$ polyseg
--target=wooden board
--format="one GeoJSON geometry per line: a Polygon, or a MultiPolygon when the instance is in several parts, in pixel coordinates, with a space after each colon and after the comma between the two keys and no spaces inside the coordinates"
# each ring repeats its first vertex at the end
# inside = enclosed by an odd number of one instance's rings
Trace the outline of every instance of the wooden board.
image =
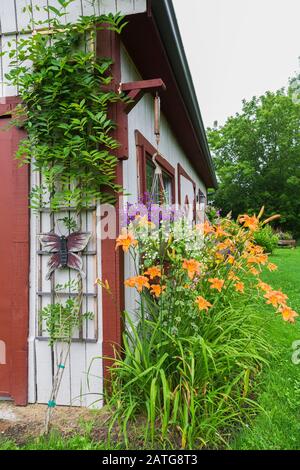
{"type": "MultiPolygon", "coordinates": [[[[1,117],[0,122],[0,171],[1,175],[0,196],[0,218],[1,222],[0,239],[0,283],[1,287],[0,304],[0,347],[1,351],[0,364],[0,396],[10,396],[16,404],[23,405],[27,403],[27,347],[28,325],[28,284],[29,262],[29,236],[28,185],[28,168],[19,169],[17,161],[13,158],[20,139],[24,136],[23,132],[12,127],[8,128],[10,118],[1,117]]],[[[6,106],[1,103],[0,108],[6,106]]]]}

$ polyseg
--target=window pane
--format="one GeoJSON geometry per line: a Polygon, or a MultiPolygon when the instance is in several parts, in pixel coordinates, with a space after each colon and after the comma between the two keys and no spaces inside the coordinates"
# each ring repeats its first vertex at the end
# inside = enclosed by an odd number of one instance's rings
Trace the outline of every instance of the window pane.
{"type": "Polygon", "coordinates": [[[170,176],[164,172],[163,173],[163,179],[165,194],[165,202],[169,204],[173,203],[172,202],[172,181],[170,176]]]}
{"type": "MultiPolygon", "coordinates": [[[[146,165],[146,191],[151,197],[151,193],[155,174],[155,167],[153,163],[153,162],[148,159],[147,158],[146,165]]],[[[159,183],[157,179],[156,182],[154,190],[154,194],[152,195],[151,202],[159,204],[160,200],[159,183]]]]}
{"type": "MultiPolygon", "coordinates": [[[[158,204],[164,203],[171,204],[172,202],[172,179],[167,173],[163,171],[162,174],[165,194],[163,194],[163,189],[161,186],[158,178],[156,178],[154,193],[151,199],[153,203],[158,204]]],[[[151,195],[152,188],[155,175],[155,166],[151,160],[147,159],[146,164],[146,191],[151,195]]]]}

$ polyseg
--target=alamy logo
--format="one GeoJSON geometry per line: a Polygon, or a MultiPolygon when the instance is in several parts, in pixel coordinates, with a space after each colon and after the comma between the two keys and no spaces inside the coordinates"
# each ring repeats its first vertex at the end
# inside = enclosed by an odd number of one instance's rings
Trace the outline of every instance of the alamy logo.
{"type": "Polygon", "coordinates": [[[297,340],[292,343],[292,348],[294,352],[293,352],[292,356],[292,360],[293,364],[297,365],[300,364],[300,340],[297,340]]]}
{"type": "Polygon", "coordinates": [[[6,364],[6,346],[4,341],[0,340],[0,365],[2,365],[6,364]]]}

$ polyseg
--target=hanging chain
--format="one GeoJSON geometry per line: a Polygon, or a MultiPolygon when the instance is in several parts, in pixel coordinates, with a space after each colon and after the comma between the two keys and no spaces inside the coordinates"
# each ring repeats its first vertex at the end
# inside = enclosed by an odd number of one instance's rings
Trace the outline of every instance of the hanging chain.
{"type": "Polygon", "coordinates": [[[161,190],[163,197],[163,203],[167,202],[166,201],[166,197],[163,179],[162,170],[159,164],[157,163],[156,158],[160,154],[159,150],[160,138],[160,98],[157,92],[154,101],[154,131],[156,142],[156,147],[157,149],[155,153],[152,157],[152,161],[155,167],[155,170],[152,184],[151,193],[151,198],[154,198],[155,193],[157,184],[157,182],[161,190]]]}

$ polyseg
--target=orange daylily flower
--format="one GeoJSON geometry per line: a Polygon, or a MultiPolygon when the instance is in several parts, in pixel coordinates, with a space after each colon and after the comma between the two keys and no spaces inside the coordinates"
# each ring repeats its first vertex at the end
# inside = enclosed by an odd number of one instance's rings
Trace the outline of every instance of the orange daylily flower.
{"type": "Polygon", "coordinates": [[[130,278],[124,281],[124,285],[127,287],[132,288],[134,288],[136,284],[135,279],[137,278],[133,277],[131,278],[130,278]]]}
{"type": "Polygon", "coordinates": [[[231,255],[230,254],[227,258],[226,262],[232,265],[234,264],[235,260],[234,256],[231,255]]]}
{"type": "Polygon", "coordinates": [[[217,248],[217,249],[221,251],[224,250],[228,249],[228,248],[232,247],[232,241],[229,239],[224,240],[226,241],[220,242],[218,243],[217,248]]]}
{"type": "Polygon", "coordinates": [[[218,225],[216,228],[215,233],[216,237],[219,238],[226,237],[230,235],[220,226],[222,225],[218,225]]]}
{"type": "Polygon", "coordinates": [[[268,263],[267,267],[269,271],[272,271],[270,272],[277,270],[278,268],[278,266],[276,264],[272,263],[268,263]]]}
{"type": "Polygon", "coordinates": [[[220,293],[222,289],[225,281],[221,279],[215,278],[211,278],[207,280],[209,281],[207,282],[211,283],[211,284],[210,288],[218,290],[220,293]]]}
{"type": "Polygon", "coordinates": [[[159,298],[162,293],[166,288],[166,286],[155,285],[151,285],[151,289],[150,290],[151,294],[155,295],[155,297],[159,298]]]}
{"type": "Polygon", "coordinates": [[[266,292],[270,292],[272,289],[272,287],[266,283],[264,283],[264,282],[260,280],[258,284],[257,283],[257,287],[266,292]]]}
{"type": "Polygon", "coordinates": [[[139,243],[138,242],[134,237],[133,233],[129,231],[125,228],[122,228],[121,234],[119,236],[116,241],[116,249],[120,246],[121,246],[124,252],[128,252],[130,246],[135,246],[139,243]]]}
{"type": "Polygon", "coordinates": [[[267,300],[266,304],[270,304],[276,307],[285,305],[287,299],[287,295],[284,294],[280,291],[270,290],[272,291],[267,292],[264,296],[267,300]]]}
{"type": "Polygon", "coordinates": [[[138,276],[130,278],[124,282],[125,286],[128,287],[132,288],[134,287],[139,291],[137,292],[141,292],[143,288],[144,287],[149,289],[150,287],[149,281],[147,277],[143,276],[138,276]]]}
{"type": "Polygon", "coordinates": [[[268,259],[268,255],[261,253],[259,253],[248,257],[247,262],[249,264],[262,264],[262,265],[266,264],[266,263],[268,259]]]}
{"type": "Polygon", "coordinates": [[[256,231],[259,225],[259,221],[257,217],[255,216],[250,216],[246,214],[243,215],[239,217],[239,222],[242,223],[245,228],[249,228],[250,231],[256,231]]]}
{"type": "Polygon", "coordinates": [[[242,282],[237,282],[234,286],[236,291],[239,292],[244,293],[244,283],[242,282]]]}
{"type": "Polygon", "coordinates": [[[198,296],[196,299],[196,303],[199,309],[200,310],[204,310],[208,311],[209,308],[213,305],[201,296],[198,296]]]}
{"type": "Polygon", "coordinates": [[[259,264],[265,265],[267,263],[268,259],[268,255],[263,253],[259,253],[258,255],[257,253],[257,257],[259,264]]]}
{"type": "Polygon", "coordinates": [[[204,222],[204,223],[196,225],[196,229],[197,229],[202,232],[203,230],[204,235],[206,235],[214,232],[214,229],[212,225],[207,221],[204,222]]]}
{"type": "Polygon", "coordinates": [[[154,266],[147,269],[144,274],[150,277],[151,281],[152,280],[156,277],[161,277],[161,268],[156,266],[154,266]]]}
{"type": "Polygon", "coordinates": [[[223,261],[225,256],[224,255],[224,254],[220,252],[216,252],[215,254],[215,258],[220,261],[223,261]]]}
{"type": "Polygon", "coordinates": [[[150,285],[147,277],[143,276],[137,276],[136,279],[136,287],[139,292],[141,292],[143,288],[143,287],[148,288],[150,287],[150,285]]]}
{"type": "Polygon", "coordinates": [[[260,273],[260,271],[259,271],[255,268],[253,266],[249,268],[249,270],[254,276],[258,276],[260,273]]]}
{"type": "Polygon", "coordinates": [[[282,306],[279,310],[282,315],[283,320],[291,323],[295,323],[295,318],[299,316],[296,311],[295,311],[291,308],[287,306],[282,306]]]}
{"type": "Polygon", "coordinates": [[[228,275],[228,279],[232,281],[239,281],[239,277],[235,275],[231,270],[228,275]]]}
{"type": "Polygon", "coordinates": [[[195,275],[200,273],[200,263],[197,261],[193,259],[187,260],[185,259],[182,264],[183,269],[187,270],[188,277],[191,279],[192,279],[196,276],[195,275]]]}

